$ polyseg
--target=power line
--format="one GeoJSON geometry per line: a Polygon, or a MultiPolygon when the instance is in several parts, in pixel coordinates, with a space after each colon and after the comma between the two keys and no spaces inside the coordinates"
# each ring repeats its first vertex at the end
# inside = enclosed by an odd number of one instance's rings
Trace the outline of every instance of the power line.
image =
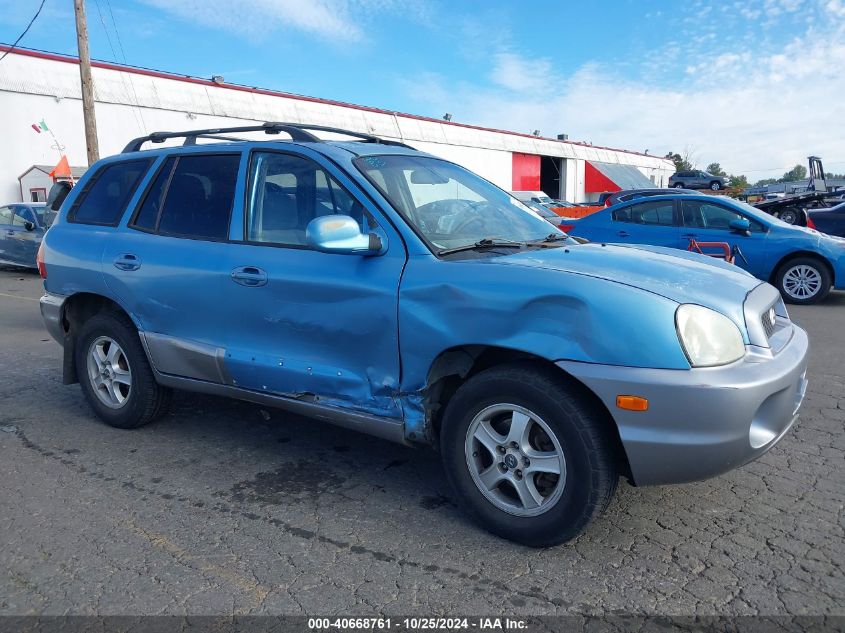
{"type": "MultiPolygon", "coordinates": [[[[783,169],[789,170],[795,167],[795,165],[790,166],[784,166],[771,168],[761,169],[744,169],[736,170],[742,173],[751,172],[777,171],[783,169]]],[[[845,161],[837,161],[833,162],[827,162],[826,165],[841,165],[845,164],[845,161]]]]}
{"type": "Polygon", "coordinates": [[[0,58],[0,62],[10,53],[14,50],[17,45],[30,29],[32,25],[38,17],[46,1],[47,0],[42,0],[38,9],[33,17],[27,26],[18,38],[14,42],[8,50],[0,58]]]}
{"type": "MultiPolygon", "coordinates": [[[[115,33],[116,37],[123,61],[123,65],[128,65],[127,60],[122,42],[111,5],[110,0],[106,0],[107,6],[115,33]]],[[[138,111],[138,113],[142,123],[144,132],[146,135],[146,125],[143,114],[135,88],[133,78],[131,73],[128,73],[128,77],[138,111]]]]}
{"type": "MultiPolygon", "coordinates": [[[[100,21],[107,39],[108,45],[112,53],[112,57],[115,62],[119,62],[119,58],[113,44],[106,21],[103,14],[99,0],[95,0],[95,3],[100,21]]],[[[135,107],[130,109],[136,124],[141,131],[146,133],[146,127],[138,103],[137,95],[133,83],[131,88],[135,101],[135,107]]],[[[127,84],[125,73],[121,72],[120,75],[122,83],[127,92],[127,96],[131,102],[132,97],[129,93],[130,88],[127,84]]],[[[122,51],[122,45],[120,45],[119,35],[111,8],[109,3],[109,10],[111,14],[111,18],[114,28],[116,37],[122,51]]],[[[124,65],[126,62],[125,53],[123,59],[124,65]]],[[[130,83],[132,80],[130,74],[129,76],[130,83]]]]}

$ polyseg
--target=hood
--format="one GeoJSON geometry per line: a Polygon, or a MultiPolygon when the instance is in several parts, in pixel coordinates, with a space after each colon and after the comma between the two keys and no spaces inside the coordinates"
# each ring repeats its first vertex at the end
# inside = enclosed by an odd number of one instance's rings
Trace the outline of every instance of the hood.
{"type": "Polygon", "coordinates": [[[706,306],[730,317],[744,330],[743,304],[748,293],[762,282],[736,266],[714,258],[676,249],[643,245],[604,245],[590,243],[581,245],[536,250],[493,259],[490,263],[537,268],[590,276],[630,286],[659,295],[679,303],[692,303],[706,306]]]}

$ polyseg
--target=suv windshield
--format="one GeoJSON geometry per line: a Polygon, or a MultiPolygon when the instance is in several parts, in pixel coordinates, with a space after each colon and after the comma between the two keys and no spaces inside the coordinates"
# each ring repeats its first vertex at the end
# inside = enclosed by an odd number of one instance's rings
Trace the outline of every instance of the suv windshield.
{"type": "Polygon", "coordinates": [[[539,217],[520,202],[499,188],[457,165],[436,158],[402,155],[363,156],[355,160],[356,165],[428,243],[437,251],[466,247],[488,240],[499,240],[519,243],[543,240],[553,234],[565,235],[539,217]]]}

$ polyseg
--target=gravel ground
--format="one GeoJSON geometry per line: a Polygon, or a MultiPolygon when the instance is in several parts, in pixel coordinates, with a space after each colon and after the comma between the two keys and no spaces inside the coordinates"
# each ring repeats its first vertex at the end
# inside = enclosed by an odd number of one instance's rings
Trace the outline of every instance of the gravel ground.
{"type": "Polygon", "coordinates": [[[61,385],[60,348],[43,329],[37,301],[42,289],[37,275],[3,268],[0,283],[0,615],[47,614],[509,614],[845,614],[845,514],[845,436],[845,293],[834,293],[822,306],[792,307],[792,317],[810,332],[812,349],[807,400],[793,432],[760,460],[716,479],[687,485],[636,489],[623,483],[608,511],[575,542],[551,549],[533,550],[502,541],[472,526],[455,507],[435,452],[410,449],[259,406],[192,394],[177,394],[170,415],[138,431],[118,431],[95,420],[77,386],[61,385]]]}

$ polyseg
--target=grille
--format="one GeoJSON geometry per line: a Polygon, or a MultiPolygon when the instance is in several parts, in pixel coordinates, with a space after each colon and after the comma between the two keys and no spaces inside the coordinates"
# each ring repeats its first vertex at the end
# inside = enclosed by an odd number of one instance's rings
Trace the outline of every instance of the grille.
{"type": "Polygon", "coordinates": [[[775,331],[776,327],[776,318],[774,309],[774,305],[767,310],[763,312],[760,318],[767,339],[771,338],[775,331]]]}

